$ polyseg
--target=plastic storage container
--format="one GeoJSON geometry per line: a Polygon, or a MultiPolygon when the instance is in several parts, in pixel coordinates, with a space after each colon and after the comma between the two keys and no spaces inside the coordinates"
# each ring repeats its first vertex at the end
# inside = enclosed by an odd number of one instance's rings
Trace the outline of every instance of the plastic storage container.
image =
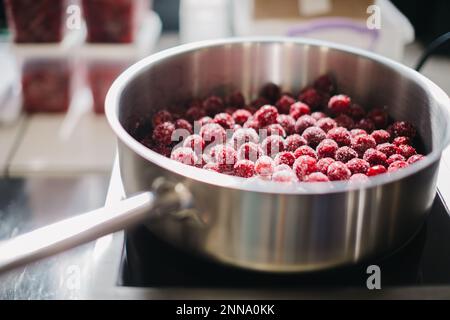
{"type": "Polygon", "coordinates": [[[65,13],[66,0],[5,0],[5,4],[8,18],[8,24],[13,36],[13,41],[17,43],[47,43],[58,42],[62,40],[65,27],[63,21],[63,17],[65,13]]]}

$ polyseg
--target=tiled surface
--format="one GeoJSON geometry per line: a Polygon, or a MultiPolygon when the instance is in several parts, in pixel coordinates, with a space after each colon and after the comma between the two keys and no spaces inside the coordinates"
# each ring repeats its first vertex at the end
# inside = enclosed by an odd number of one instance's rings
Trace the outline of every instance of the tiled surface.
{"type": "Polygon", "coordinates": [[[15,145],[22,129],[23,129],[25,120],[26,119],[22,118],[12,124],[4,125],[0,126],[0,176],[6,171],[8,161],[13,151],[15,145]]]}

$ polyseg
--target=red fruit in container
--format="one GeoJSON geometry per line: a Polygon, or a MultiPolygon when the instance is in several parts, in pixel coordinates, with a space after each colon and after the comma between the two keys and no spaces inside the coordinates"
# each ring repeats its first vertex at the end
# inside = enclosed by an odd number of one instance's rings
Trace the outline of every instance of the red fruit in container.
{"type": "Polygon", "coordinates": [[[291,168],[296,158],[292,152],[285,151],[277,154],[274,159],[275,165],[285,164],[289,166],[291,168]]]}
{"type": "Polygon", "coordinates": [[[286,137],[286,132],[283,127],[280,124],[276,123],[278,124],[273,124],[268,126],[265,128],[268,137],[269,136],[274,135],[278,135],[284,137],[286,137]]]}
{"type": "Polygon", "coordinates": [[[193,134],[189,136],[183,141],[183,147],[187,147],[192,149],[197,155],[202,153],[205,147],[205,142],[201,136],[197,134],[193,134]]]}
{"type": "Polygon", "coordinates": [[[379,144],[388,143],[390,140],[390,134],[385,130],[379,129],[381,130],[376,130],[371,133],[371,135],[375,140],[377,144],[379,144]]]}
{"type": "Polygon", "coordinates": [[[164,122],[155,127],[152,134],[152,138],[154,142],[161,144],[169,145],[172,144],[172,134],[173,134],[175,130],[175,126],[173,123],[169,122],[164,122]]]}
{"type": "Polygon", "coordinates": [[[374,176],[388,172],[387,171],[387,169],[382,165],[376,165],[372,167],[371,167],[367,170],[366,175],[370,177],[370,176],[374,176]]]}
{"type": "Polygon", "coordinates": [[[184,164],[193,166],[197,163],[198,159],[197,156],[194,151],[190,148],[181,147],[176,149],[172,151],[171,155],[171,159],[179,162],[184,164]]]}
{"type": "Polygon", "coordinates": [[[152,119],[152,123],[154,127],[164,122],[172,122],[173,119],[171,114],[169,111],[165,110],[160,110],[153,115],[152,119]]]}
{"type": "Polygon", "coordinates": [[[328,117],[320,119],[319,119],[316,124],[316,126],[320,128],[325,132],[327,132],[332,129],[337,127],[337,126],[336,122],[332,119],[328,117]]]}
{"type": "Polygon", "coordinates": [[[336,85],[334,80],[331,75],[325,74],[316,79],[313,84],[313,87],[317,90],[324,93],[328,94],[332,94],[336,89],[336,85]]]}
{"type": "Polygon", "coordinates": [[[368,176],[365,174],[360,173],[356,173],[351,176],[349,180],[352,182],[365,182],[369,180],[368,176]]]}
{"type": "Polygon", "coordinates": [[[355,120],[359,120],[363,118],[366,114],[365,110],[360,106],[357,104],[352,104],[345,112],[345,114],[349,116],[353,119],[355,120]]]}
{"type": "Polygon", "coordinates": [[[389,165],[396,161],[406,161],[405,157],[401,156],[403,155],[398,154],[394,154],[390,156],[389,156],[387,160],[386,161],[387,165],[389,165]]]}
{"type": "Polygon", "coordinates": [[[367,170],[370,168],[370,164],[365,160],[358,158],[353,158],[346,163],[347,168],[353,173],[351,174],[366,174],[367,170]]]}
{"type": "Polygon", "coordinates": [[[315,147],[323,140],[326,138],[326,133],[321,129],[317,127],[311,127],[307,128],[303,131],[302,136],[307,142],[310,146],[315,147]]]}
{"type": "Polygon", "coordinates": [[[393,123],[393,124],[389,126],[388,130],[391,134],[393,137],[397,137],[404,136],[409,138],[413,138],[416,134],[416,130],[414,126],[409,122],[405,121],[398,121],[393,123]]]}
{"type": "Polygon", "coordinates": [[[294,152],[297,149],[302,146],[307,144],[306,140],[301,136],[297,134],[292,134],[285,139],[285,149],[288,151],[294,152]]]}
{"type": "Polygon", "coordinates": [[[268,177],[272,175],[274,171],[274,167],[275,167],[274,161],[271,157],[267,156],[261,156],[255,163],[255,170],[256,174],[257,174],[264,177],[268,177]]]}
{"type": "Polygon", "coordinates": [[[233,120],[234,118],[235,123],[242,125],[250,118],[251,118],[252,115],[248,110],[244,109],[238,109],[232,114],[233,120]]]}
{"type": "Polygon", "coordinates": [[[403,136],[398,136],[400,137],[396,137],[393,141],[393,143],[395,146],[399,146],[404,144],[409,145],[411,144],[411,142],[410,138],[403,136]]]}
{"type": "Polygon", "coordinates": [[[220,97],[216,96],[210,96],[203,101],[203,109],[206,111],[207,115],[213,116],[220,112],[224,109],[224,105],[223,101],[220,97]]]}
{"type": "Polygon", "coordinates": [[[339,161],[336,161],[331,164],[330,164],[328,168],[327,173],[328,178],[332,181],[347,180],[349,179],[351,175],[351,171],[349,170],[345,164],[339,161]]]}
{"type": "Polygon", "coordinates": [[[298,100],[306,104],[312,109],[316,109],[320,107],[323,103],[323,98],[321,94],[316,89],[312,88],[307,88],[303,90],[302,90],[298,97],[298,100]]]}
{"type": "Polygon", "coordinates": [[[370,148],[366,150],[363,156],[363,159],[367,161],[371,166],[380,165],[385,165],[386,163],[387,158],[385,154],[373,148],[370,148]]]}
{"type": "Polygon", "coordinates": [[[237,159],[237,153],[231,146],[227,145],[218,145],[214,153],[214,158],[215,162],[219,165],[221,172],[228,172],[232,171],[235,163],[236,163],[237,159]]]}
{"type": "Polygon", "coordinates": [[[215,115],[213,121],[218,124],[222,126],[225,129],[232,129],[235,123],[233,118],[230,114],[226,113],[219,113],[215,115]]]}
{"type": "Polygon", "coordinates": [[[248,142],[243,144],[239,147],[237,154],[238,159],[241,160],[247,160],[256,161],[259,157],[263,155],[263,151],[261,147],[257,144],[252,142],[248,142]]]}
{"type": "Polygon", "coordinates": [[[352,139],[351,146],[358,154],[361,158],[367,149],[374,148],[376,147],[376,142],[372,136],[368,135],[358,135],[352,139]]]}
{"type": "Polygon", "coordinates": [[[347,111],[350,107],[351,103],[351,98],[346,95],[341,94],[339,95],[332,96],[328,102],[328,108],[332,113],[337,114],[347,111]]]}
{"type": "Polygon", "coordinates": [[[341,114],[335,118],[334,119],[338,127],[343,127],[347,129],[351,129],[354,127],[354,123],[353,119],[349,117],[350,116],[343,114],[341,114]]]}
{"type": "Polygon", "coordinates": [[[206,144],[214,143],[219,144],[224,143],[226,140],[226,133],[225,129],[218,124],[214,123],[208,123],[200,128],[200,130],[199,134],[204,140],[206,144]]]}
{"type": "Polygon", "coordinates": [[[273,173],[272,177],[272,181],[282,183],[293,183],[298,181],[298,180],[295,174],[292,170],[281,170],[273,173]]]}
{"type": "Polygon", "coordinates": [[[293,165],[293,169],[299,180],[303,181],[308,175],[316,171],[317,170],[316,165],[317,162],[315,158],[305,155],[298,157],[295,161],[293,165]]]}
{"type": "Polygon", "coordinates": [[[278,85],[277,85],[273,83],[266,83],[268,84],[264,85],[260,91],[260,96],[263,97],[269,101],[269,103],[274,103],[279,99],[281,94],[281,90],[278,85]]]}
{"type": "Polygon", "coordinates": [[[387,126],[389,116],[385,110],[377,108],[370,110],[367,116],[374,124],[376,128],[383,128],[387,126]]]}
{"type": "Polygon", "coordinates": [[[295,103],[295,101],[291,96],[287,95],[282,95],[280,99],[277,101],[275,105],[278,110],[279,113],[283,114],[287,114],[291,111],[290,110],[291,105],[295,103]]]}
{"type": "Polygon", "coordinates": [[[301,146],[294,151],[294,154],[295,158],[299,158],[300,156],[307,155],[316,159],[318,158],[316,153],[314,149],[307,145],[303,145],[305,146],[301,146]]]}
{"type": "Polygon", "coordinates": [[[277,122],[280,126],[281,125],[288,135],[294,133],[295,131],[295,122],[294,118],[289,115],[282,114],[277,116],[277,122]]]}
{"type": "Polygon", "coordinates": [[[235,149],[238,149],[242,144],[251,142],[252,143],[257,144],[259,141],[259,137],[255,130],[250,128],[240,128],[234,132],[231,138],[231,140],[232,144],[235,149]]]}
{"type": "Polygon", "coordinates": [[[412,164],[419,161],[424,159],[426,157],[421,154],[415,154],[408,158],[407,162],[408,164],[412,164]]]}
{"type": "Polygon", "coordinates": [[[311,113],[311,117],[317,121],[323,118],[325,118],[328,116],[325,113],[318,111],[311,113]]]}
{"type": "Polygon", "coordinates": [[[365,130],[356,128],[351,130],[350,129],[350,133],[351,137],[355,137],[359,135],[367,135],[367,132],[365,130]]]}
{"type": "Polygon", "coordinates": [[[324,174],[321,172],[314,172],[307,176],[304,181],[307,182],[329,182],[329,178],[324,174]]]}
{"type": "Polygon", "coordinates": [[[327,133],[327,138],[331,139],[337,142],[339,146],[347,146],[351,144],[351,137],[350,133],[346,128],[342,127],[335,127],[337,128],[330,129],[327,133]]]}
{"type": "Polygon", "coordinates": [[[243,108],[246,104],[244,95],[240,92],[239,91],[231,93],[227,96],[226,101],[227,105],[231,107],[238,108],[243,108]]]}
{"type": "Polygon", "coordinates": [[[389,157],[399,152],[398,147],[392,144],[388,143],[383,143],[378,145],[377,144],[376,149],[379,151],[383,153],[388,157],[389,157]]]}
{"type": "Polygon", "coordinates": [[[362,119],[355,123],[354,126],[361,129],[365,130],[367,133],[371,133],[375,128],[375,125],[371,119],[366,118],[362,118],[362,119]]]}
{"type": "Polygon", "coordinates": [[[332,158],[322,158],[317,161],[316,166],[317,170],[326,175],[327,173],[328,168],[330,164],[334,163],[336,161],[332,158]]]}
{"type": "Polygon", "coordinates": [[[310,116],[308,115],[304,115],[300,117],[299,117],[296,122],[295,125],[295,132],[301,134],[303,133],[305,129],[315,126],[316,122],[316,120],[310,116]]]}
{"type": "Polygon", "coordinates": [[[203,169],[216,172],[221,173],[221,172],[220,168],[218,164],[213,162],[210,162],[206,163],[203,167],[203,169]]]}
{"type": "Polygon", "coordinates": [[[302,102],[298,101],[290,105],[289,114],[291,116],[296,120],[303,115],[309,115],[311,112],[310,107],[306,104],[302,102]]]}
{"type": "Polygon", "coordinates": [[[334,140],[330,139],[323,139],[319,144],[316,149],[317,155],[320,158],[328,158],[326,157],[334,158],[335,154],[338,149],[338,145],[334,140]]]}
{"type": "Polygon", "coordinates": [[[261,124],[257,120],[253,118],[249,118],[247,121],[247,122],[244,123],[243,128],[250,128],[255,130],[259,130],[261,128],[261,124]]]}
{"type": "Polygon", "coordinates": [[[193,133],[193,129],[192,126],[187,120],[183,119],[179,119],[175,121],[175,128],[178,129],[182,129],[186,130],[191,134],[193,133]]]}
{"type": "Polygon", "coordinates": [[[254,117],[260,124],[262,126],[267,126],[271,124],[273,124],[277,122],[278,110],[273,106],[269,105],[265,105],[255,112],[254,117]]]}
{"type": "Polygon", "coordinates": [[[409,145],[402,145],[398,146],[398,153],[405,157],[407,159],[412,156],[416,154],[416,152],[415,148],[409,145]]]}
{"type": "Polygon", "coordinates": [[[284,151],[285,147],[285,143],[283,138],[281,136],[274,135],[270,136],[269,136],[262,141],[261,146],[265,155],[267,155],[273,157],[278,153],[284,151]]]}
{"type": "Polygon", "coordinates": [[[253,162],[249,160],[239,160],[235,163],[234,168],[234,175],[239,176],[237,177],[249,178],[255,175],[255,167],[254,162],[253,162]]]}
{"type": "Polygon", "coordinates": [[[394,172],[400,169],[404,168],[408,166],[408,163],[404,161],[394,161],[394,162],[390,164],[388,168],[388,172],[394,172]]]}
{"type": "Polygon", "coordinates": [[[205,117],[206,113],[201,107],[197,106],[192,106],[188,108],[185,115],[188,120],[192,122],[202,118],[205,117]]]}
{"type": "Polygon", "coordinates": [[[356,158],[358,157],[358,153],[354,150],[351,148],[347,146],[343,146],[336,150],[334,158],[338,161],[342,161],[340,162],[346,163],[352,159],[356,158]]]}

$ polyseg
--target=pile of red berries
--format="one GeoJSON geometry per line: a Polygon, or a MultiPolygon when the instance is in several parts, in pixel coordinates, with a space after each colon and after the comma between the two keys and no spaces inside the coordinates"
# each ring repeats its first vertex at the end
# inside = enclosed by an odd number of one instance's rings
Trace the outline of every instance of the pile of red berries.
{"type": "Polygon", "coordinates": [[[277,182],[321,182],[342,180],[365,181],[369,177],[392,172],[411,165],[425,157],[417,153],[413,142],[417,141],[416,130],[413,125],[406,121],[391,121],[385,109],[375,108],[368,112],[344,94],[336,94],[336,84],[330,76],[324,74],[311,85],[301,91],[296,100],[291,93],[282,93],[278,85],[270,84],[263,87],[258,97],[248,105],[240,92],[234,93],[223,99],[217,96],[211,96],[202,101],[195,100],[190,103],[184,115],[175,117],[173,113],[163,110],[153,115],[152,122],[154,128],[150,136],[146,137],[142,142],[154,150],[176,161],[225,174],[246,178],[256,176],[277,182]]]}

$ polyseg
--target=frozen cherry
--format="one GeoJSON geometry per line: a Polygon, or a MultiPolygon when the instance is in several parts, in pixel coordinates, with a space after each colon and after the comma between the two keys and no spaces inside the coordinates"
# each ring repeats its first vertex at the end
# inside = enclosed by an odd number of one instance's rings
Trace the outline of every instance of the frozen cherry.
{"type": "Polygon", "coordinates": [[[292,170],[281,170],[273,173],[272,177],[272,181],[278,182],[281,183],[293,183],[298,181],[298,180],[295,174],[292,170]]]}
{"type": "Polygon", "coordinates": [[[271,176],[274,171],[274,167],[275,167],[274,161],[271,157],[265,156],[261,156],[255,163],[255,173],[259,175],[265,177],[271,176]]]}
{"type": "Polygon", "coordinates": [[[366,135],[368,133],[365,130],[357,128],[350,130],[350,133],[351,137],[355,137],[359,135],[363,135],[362,134],[366,135]]]}
{"type": "Polygon", "coordinates": [[[325,132],[327,132],[332,129],[336,127],[338,127],[337,126],[336,122],[332,119],[328,117],[320,119],[319,119],[316,124],[316,126],[320,128],[325,132]]]}
{"type": "Polygon", "coordinates": [[[259,141],[259,137],[255,130],[250,128],[240,128],[235,131],[232,136],[231,139],[232,144],[235,149],[238,149],[242,144],[251,142],[252,143],[257,144],[259,141]]]}
{"type": "Polygon", "coordinates": [[[187,120],[183,119],[179,119],[175,121],[175,128],[178,129],[183,129],[187,131],[191,134],[193,133],[193,129],[192,126],[187,120]]]}
{"type": "Polygon", "coordinates": [[[172,122],[173,118],[170,112],[166,110],[160,110],[153,115],[152,120],[153,126],[155,127],[160,124],[166,122],[172,122]]]}
{"type": "Polygon", "coordinates": [[[222,110],[224,109],[224,105],[223,101],[220,97],[216,96],[211,96],[209,97],[203,101],[203,107],[207,114],[211,116],[213,116],[218,113],[222,110]]]}
{"type": "Polygon", "coordinates": [[[407,159],[412,156],[416,154],[416,152],[415,148],[409,145],[401,145],[397,147],[399,148],[398,149],[397,153],[402,155],[403,156],[407,159]]]}
{"type": "Polygon", "coordinates": [[[375,125],[371,119],[366,118],[362,118],[362,119],[355,123],[354,126],[357,128],[365,130],[367,133],[371,133],[375,128],[375,125]]]}
{"type": "Polygon", "coordinates": [[[150,145],[144,142],[141,142],[145,145],[149,147],[151,147],[152,150],[158,153],[167,157],[170,157],[172,150],[172,149],[169,145],[161,144],[154,144],[150,146],[150,145]]]}
{"type": "Polygon", "coordinates": [[[251,118],[252,115],[248,110],[244,109],[238,109],[232,114],[233,120],[234,118],[235,123],[242,125],[250,118],[251,118]]]}
{"type": "Polygon", "coordinates": [[[387,165],[389,165],[396,161],[406,161],[405,157],[401,156],[403,155],[397,154],[392,154],[391,157],[390,155],[386,161],[387,165]]]}
{"type": "Polygon", "coordinates": [[[394,139],[392,143],[396,146],[399,146],[404,144],[409,145],[411,144],[410,138],[403,136],[399,136],[394,139]]]}
{"type": "Polygon", "coordinates": [[[179,162],[184,164],[194,166],[197,162],[197,157],[194,151],[190,148],[181,147],[176,149],[172,151],[171,155],[171,159],[179,162]]]}
{"type": "Polygon", "coordinates": [[[372,109],[367,115],[367,116],[374,124],[376,128],[383,128],[387,125],[388,119],[388,115],[386,111],[382,109],[378,108],[374,108],[376,109],[372,109]]]}
{"type": "Polygon", "coordinates": [[[409,122],[405,121],[397,121],[392,124],[388,129],[393,137],[405,136],[406,137],[413,138],[416,134],[416,130],[414,126],[409,122]]]}
{"type": "Polygon", "coordinates": [[[328,178],[332,181],[347,180],[351,177],[351,172],[344,163],[339,161],[336,161],[331,164],[330,164],[328,168],[327,173],[328,178]]]}
{"type": "Polygon", "coordinates": [[[261,126],[265,126],[276,123],[277,118],[278,114],[278,110],[273,106],[269,105],[266,105],[262,107],[254,114],[254,118],[259,122],[261,126]]]}
{"type": "Polygon", "coordinates": [[[351,137],[350,133],[346,128],[342,127],[337,127],[332,129],[327,132],[327,138],[334,140],[338,143],[339,146],[347,146],[351,144],[351,137]]]}
{"type": "Polygon", "coordinates": [[[304,155],[307,155],[316,159],[318,158],[316,153],[314,149],[307,145],[302,145],[304,146],[301,146],[294,151],[294,155],[296,159],[297,158],[304,155]]]}
{"type": "Polygon", "coordinates": [[[289,116],[291,115],[280,114],[277,118],[277,123],[283,127],[286,132],[286,134],[291,134],[295,132],[295,122],[296,122],[293,117],[289,116]]]}
{"type": "Polygon", "coordinates": [[[376,148],[379,151],[383,153],[388,157],[389,157],[397,153],[398,153],[398,147],[392,144],[388,143],[384,143],[377,145],[376,148]]]}
{"type": "Polygon", "coordinates": [[[187,110],[185,115],[188,120],[192,122],[206,116],[206,112],[200,107],[196,106],[192,106],[187,110]]]}
{"type": "Polygon", "coordinates": [[[305,177],[314,172],[317,170],[316,165],[317,162],[315,158],[305,155],[298,157],[295,161],[293,165],[293,168],[299,180],[304,181],[305,177]]]}
{"type": "Polygon", "coordinates": [[[380,129],[372,132],[371,135],[375,140],[377,144],[379,144],[388,143],[390,140],[390,133],[385,130],[380,129]]]}
{"type": "Polygon", "coordinates": [[[308,105],[302,102],[299,101],[292,104],[291,105],[289,110],[289,114],[296,120],[303,115],[308,115],[312,112],[311,111],[308,105]]]}
{"type": "Polygon", "coordinates": [[[250,118],[244,123],[243,128],[250,128],[256,130],[257,130],[261,128],[261,124],[257,120],[252,117],[253,118],[250,118]]]}
{"type": "Polygon", "coordinates": [[[204,116],[197,120],[196,121],[200,127],[205,125],[209,123],[213,123],[214,122],[212,118],[208,116],[204,116]]]}
{"type": "Polygon", "coordinates": [[[408,158],[407,162],[408,164],[412,164],[419,161],[424,159],[426,157],[421,154],[415,154],[408,158]]]}
{"type": "Polygon", "coordinates": [[[239,177],[249,178],[255,175],[255,167],[254,162],[253,162],[249,160],[239,160],[235,163],[234,168],[234,174],[239,177]]]}
{"type": "Polygon", "coordinates": [[[377,147],[376,146],[376,142],[372,136],[368,135],[358,135],[352,139],[351,146],[358,154],[361,158],[364,154],[364,152],[368,149],[377,147]]]}
{"type": "Polygon", "coordinates": [[[311,113],[311,117],[317,121],[323,118],[325,118],[328,116],[325,113],[318,111],[311,113]]]}
{"type": "Polygon", "coordinates": [[[408,166],[408,163],[404,161],[394,161],[394,162],[390,164],[388,168],[388,172],[394,172],[400,169],[404,168],[408,166]]]}
{"type": "Polygon", "coordinates": [[[220,169],[221,167],[221,171],[232,171],[233,167],[237,160],[237,152],[231,146],[227,145],[218,145],[214,153],[214,157],[215,161],[219,166],[220,169]]]}
{"type": "Polygon", "coordinates": [[[348,110],[351,104],[351,98],[346,95],[341,94],[339,95],[332,96],[328,102],[328,108],[332,113],[337,114],[344,112],[348,110]]]}
{"type": "Polygon", "coordinates": [[[285,151],[277,154],[274,159],[276,165],[285,164],[291,167],[292,167],[293,164],[296,158],[295,158],[293,153],[291,152],[285,151]]]}
{"type": "Polygon", "coordinates": [[[227,96],[226,101],[227,105],[233,107],[237,108],[241,108],[245,106],[245,98],[241,92],[237,91],[232,93],[227,96]]]}
{"type": "Polygon", "coordinates": [[[291,105],[295,103],[295,101],[291,96],[287,95],[282,95],[280,99],[276,102],[276,106],[278,110],[278,112],[283,114],[287,114],[291,111],[290,110],[291,105]]]}
{"type": "Polygon", "coordinates": [[[324,174],[327,174],[327,172],[329,165],[336,161],[332,158],[322,158],[317,161],[316,166],[317,170],[324,174]]]}
{"type": "Polygon", "coordinates": [[[276,123],[277,124],[272,124],[268,126],[264,129],[266,129],[267,136],[276,135],[278,135],[284,137],[286,136],[286,132],[282,126],[280,124],[276,123]]]}
{"type": "Polygon", "coordinates": [[[374,166],[369,168],[366,173],[367,176],[374,176],[388,172],[387,171],[387,169],[382,165],[376,165],[374,166]]]}
{"type": "Polygon", "coordinates": [[[304,181],[307,182],[328,182],[329,180],[330,179],[326,175],[321,172],[314,172],[307,176],[306,177],[304,181]]]}
{"type": "Polygon", "coordinates": [[[224,128],[218,124],[214,123],[208,123],[200,128],[200,130],[199,135],[203,138],[206,143],[207,144],[212,143],[216,143],[220,144],[225,142],[226,140],[226,132],[224,128]]]}
{"type": "MultiPolygon", "coordinates": [[[[270,103],[271,102],[267,99],[263,97],[259,97],[257,98],[251,102],[251,106],[255,109],[259,109],[261,107],[270,103]]],[[[252,113],[254,113],[253,111],[252,113]]]]}
{"type": "Polygon", "coordinates": [[[365,160],[358,158],[353,158],[346,163],[347,168],[354,174],[360,173],[361,174],[365,174],[370,167],[370,164],[365,160]]]}
{"type": "Polygon", "coordinates": [[[185,139],[183,142],[183,147],[187,147],[190,148],[195,151],[196,154],[201,154],[203,150],[205,147],[205,142],[201,136],[197,134],[193,134],[185,138],[185,139]]]}
{"type": "Polygon", "coordinates": [[[366,114],[365,110],[359,105],[357,104],[352,104],[345,112],[345,114],[349,116],[353,119],[355,120],[359,120],[365,116],[366,114]]]}
{"type": "Polygon", "coordinates": [[[172,134],[173,134],[175,130],[175,126],[173,123],[169,122],[163,122],[155,127],[153,131],[152,137],[154,142],[162,144],[169,145],[172,143],[172,134]]]}
{"type": "Polygon", "coordinates": [[[341,114],[335,118],[334,119],[338,127],[343,127],[347,129],[351,129],[354,127],[354,123],[353,119],[349,117],[350,116],[343,114],[341,114]]]}
{"type": "Polygon", "coordinates": [[[303,102],[308,105],[311,109],[316,109],[320,107],[323,103],[323,98],[321,94],[316,89],[312,88],[306,88],[299,94],[298,99],[299,101],[303,102]]]}
{"type": "Polygon", "coordinates": [[[335,156],[334,158],[338,161],[342,161],[340,162],[346,163],[352,159],[356,158],[358,157],[358,153],[354,150],[351,148],[347,146],[343,146],[336,150],[335,156]]]}
{"type": "Polygon", "coordinates": [[[281,94],[281,90],[280,90],[279,86],[273,83],[268,83],[262,87],[260,91],[260,96],[264,97],[265,98],[271,103],[275,103],[279,98],[281,94]]]}
{"type": "Polygon", "coordinates": [[[301,134],[303,133],[305,129],[315,126],[316,122],[316,120],[310,116],[308,115],[304,115],[300,117],[299,117],[296,122],[295,125],[295,132],[301,134]]]}
{"type": "Polygon", "coordinates": [[[331,94],[336,90],[336,85],[334,79],[329,74],[325,74],[316,79],[313,84],[313,87],[319,91],[324,93],[331,94]]]}
{"type": "Polygon", "coordinates": [[[302,136],[307,142],[309,146],[315,147],[323,140],[326,138],[326,133],[321,129],[317,127],[311,127],[307,128],[303,131],[302,136]]]}
{"type": "Polygon", "coordinates": [[[301,136],[297,134],[292,134],[285,139],[285,149],[288,151],[294,152],[297,149],[302,146],[307,144],[306,140],[301,136]]]}
{"type": "Polygon", "coordinates": [[[234,125],[235,123],[233,118],[230,114],[226,113],[219,113],[214,116],[214,122],[220,125],[225,129],[231,129],[234,125]]]}
{"type": "Polygon", "coordinates": [[[373,148],[368,148],[365,152],[363,156],[363,159],[367,161],[371,166],[380,165],[384,165],[386,164],[387,156],[383,153],[373,148]]]}
{"type": "Polygon", "coordinates": [[[262,141],[261,146],[265,155],[267,155],[273,157],[279,152],[283,152],[285,148],[285,144],[284,140],[281,136],[275,135],[271,135],[273,136],[269,136],[262,141]]]}
{"type": "Polygon", "coordinates": [[[256,161],[259,157],[263,155],[263,151],[261,147],[257,144],[252,142],[248,142],[243,144],[239,147],[237,154],[238,159],[243,160],[247,160],[256,161]]]}
{"type": "Polygon", "coordinates": [[[349,180],[352,182],[365,182],[369,180],[368,176],[366,174],[360,173],[356,173],[351,176],[349,180]]]}
{"type": "Polygon", "coordinates": [[[210,162],[206,163],[203,167],[203,169],[216,172],[220,173],[221,172],[220,168],[218,164],[214,162],[210,162]]]}
{"type": "Polygon", "coordinates": [[[330,139],[323,139],[319,144],[316,149],[317,154],[319,158],[325,158],[327,157],[334,158],[337,150],[339,149],[338,145],[334,140],[330,139]]]}

